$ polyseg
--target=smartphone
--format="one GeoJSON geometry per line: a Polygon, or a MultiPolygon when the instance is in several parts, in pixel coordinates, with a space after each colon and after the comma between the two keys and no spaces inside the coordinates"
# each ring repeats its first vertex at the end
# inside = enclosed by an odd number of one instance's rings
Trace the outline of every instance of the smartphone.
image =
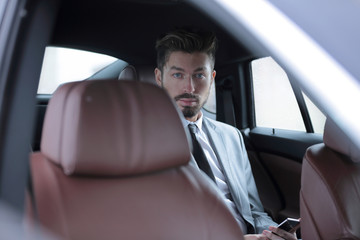
{"type": "Polygon", "coordinates": [[[290,233],[294,233],[300,226],[300,219],[288,218],[283,221],[283,222],[278,225],[278,228],[282,229],[290,233]]]}

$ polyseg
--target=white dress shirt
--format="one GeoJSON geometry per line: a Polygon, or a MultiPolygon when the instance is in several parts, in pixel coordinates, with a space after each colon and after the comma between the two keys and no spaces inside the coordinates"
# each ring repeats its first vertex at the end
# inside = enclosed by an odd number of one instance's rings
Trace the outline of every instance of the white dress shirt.
{"type": "Polygon", "coordinates": [[[193,124],[197,125],[195,135],[198,141],[202,147],[210,166],[215,178],[216,183],[220,190],[224,195],[227,203],[229,207],[233,210],[236,215],[236,218],[243,232],[243,233],[247,233],[247,228],[246,224],[244,220],[238,211],[233,201],[232,202],[230,191],[225,179],[224,175],[221,169],[221,167],[215,153],[210,145],[208,137],[202,129],[203,115],[201,112],[201,115],[197,121],[193,122],[183,119],[183,124],[186,128],[189,124],[193,124]]]}

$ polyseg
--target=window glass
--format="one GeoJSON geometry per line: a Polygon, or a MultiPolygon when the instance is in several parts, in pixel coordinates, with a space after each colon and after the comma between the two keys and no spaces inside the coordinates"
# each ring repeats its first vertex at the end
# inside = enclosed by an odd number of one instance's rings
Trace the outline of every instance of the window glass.
{"type": "Polygon", "coordinates": [[[256,126],[291,130],[306,131],[300,111],[294,94],[286,73],[270,56],[252,61],[251,65],[253,81],[254,96],[255,112],[256,126]]]}
{"type": "Polygon", "coordinates": [[[39,85],[38,90],[38,94],[52,94],[60,84],[73,81],[83,80],[89,77],[104,67],[117,60],[116,58],[101,54],[73,49],[53,47],[47,47],[45,52],[39,85]]]}
{"type": "Polygon", "coordinates": [[[216,97],[215,82],[213,82],[213,84],[211,86],[209,96],[207,101],[204,105],[203,108],[207,111],[213,114],[216,114],[216,97]]]}
{"type": "Polygon", "coordinates": [[[323,135],[326,118],[326,117],[316,106],[304,93],[303,94],[307,107],[310,117],[313,127],[315,133],[319,133],[323,135]]]}

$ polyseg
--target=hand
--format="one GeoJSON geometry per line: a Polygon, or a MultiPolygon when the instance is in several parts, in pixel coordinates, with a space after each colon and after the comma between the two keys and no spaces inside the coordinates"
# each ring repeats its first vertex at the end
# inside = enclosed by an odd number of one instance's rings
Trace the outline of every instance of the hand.
{"type": "Polygon", "coordinates": [[[282,239],[291,240],[297,240],[297,238],[296,233],[292,233],[294,234],[285,231],[279,228],[270,226],[269,229],[271,231],[265,230],[263,231],[263,235],[265,235],[267,239],[276,240],[284,240],[282,239]]]}
{"type": "Polygon", "coordinates": [[[267,237],[265,235],[261,234],[246,234],[248,235],[244,235],[244,239],[247,240],[267,240],[267,237]]]}

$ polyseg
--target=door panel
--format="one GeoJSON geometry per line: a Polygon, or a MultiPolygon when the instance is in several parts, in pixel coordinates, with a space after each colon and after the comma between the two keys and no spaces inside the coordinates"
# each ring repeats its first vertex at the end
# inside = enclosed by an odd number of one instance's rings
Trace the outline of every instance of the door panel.
{"type": "Polygon", "coordinates": [[[297,218],[300,216],[299,211],[299,196],[301,177],[301,163],[288,158],[283,157],[272,154],[264,153],[260,153],[260,157],[262,160],[265,166],[269,171],[275,182],[280,190],[281,196],[284,203],[283,208],[278,212],[277,219],[283,219],[287,217],[297,218]]]}
{"type": "Polygon", "coordinates": [[[264,167],[264,165],[260,159],[258,153],[251,150],[247,152],[257,187],[259,195],[265,210],[277,223],[278,221],[278,214],[284,207],[284,202],[279,190],[267,168],[264,167]]]}
{"type": "Polygon", "coordinates": [[[299,196],[301,177],[302,159],[307,148],[312,145],[323,141],[320,134],[309,133],[278,129],[274,130],[269,128],[255,128],[250,131],[243,131],[246,145],[254,176],[258,188],[259,194],[264,206],[265,210],[273,217],[275,221],[280,222],[287,217],[299,218],[299,210],[299,196]]]}

